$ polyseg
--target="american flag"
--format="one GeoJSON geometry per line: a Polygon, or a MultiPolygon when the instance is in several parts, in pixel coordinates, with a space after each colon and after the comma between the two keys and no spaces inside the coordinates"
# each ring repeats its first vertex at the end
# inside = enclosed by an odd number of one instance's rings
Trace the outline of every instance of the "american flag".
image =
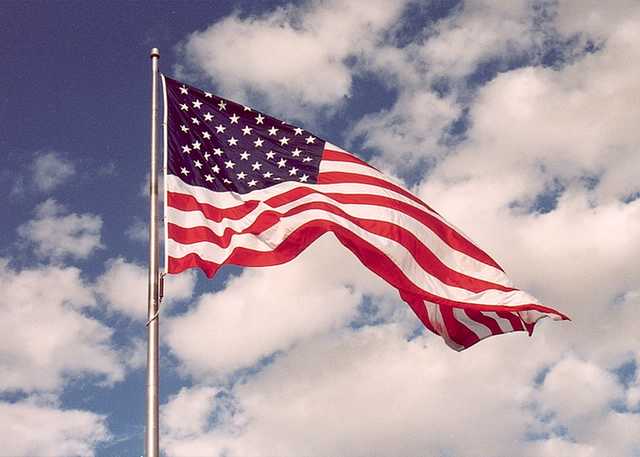
{"type": "Polygon", "coordinates": [[[301,128],[163,75],[165,102],[166,265],[168,274],[176,274],[190,268],[200,268],[211,278],[223,264],[255,267],[280,264],[290,261],[326,232],[330,232],[367,267],[394,287],[428,329],[440,335],[451,348],[462,350],[489,336],[515,331],[533,331],[534,324],[542,317],[566,319],[563,314],[542,305],[533,296],[515,288],[496,262],[425,203],[359,158],[301,128]]]}

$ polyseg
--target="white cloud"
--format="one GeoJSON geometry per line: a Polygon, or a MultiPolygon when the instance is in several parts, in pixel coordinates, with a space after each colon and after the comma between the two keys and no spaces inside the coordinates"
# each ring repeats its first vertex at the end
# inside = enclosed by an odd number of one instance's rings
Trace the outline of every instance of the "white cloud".
{"type": "MultiPolygon", "coordinates": [[[[182,427],[168,427],[162,441],[169,455],[201,455],[227,452],[229,456],[258,455],[438,455],[443,453],[460,457],[483,455],[515,455],[519,445],[516,439],[524,436],[534,416],[525,408],[533,391],[529,383],[542,365],[541,352],[529,354],[530,341],[522,334],[499,337],[512,344],[479,346],[465,353],[454,354],[435,337],[430,335],[407,341],[405,331],[396,325],[382,325],[353,332],[343,330],[307,339],[250,379],[236,385],[231,393],[234,401],[210,400],[208,414],[200,412],[198,417],[206,417],[221,408],[227,411],[222,420],[209,423],[208,429],[202,430],[201,421],[197,431],[181,433],[182,427]],[[523,351],[529,356],[523,359],[523,351]]],[[[173,400],[168,404],[176,417],[187,417],[189,408],[173,400]]]]}
{"type": "Polygon", "coordinates": [[[445,139],[447,127],[461,115],[461,106],[452,98],[439,96],[430,90],[419,90],[414,92],[408,91],[402,94],[391,109],[365,116],[352,128],[351,138],[362,136],[364,147],[373,147],[382,152],[374,159],[375,165],[382,169],[400,170],[404,172],[414,171],[421,160],[439,158],[448,148],[440,141],[445,139]],[[424,155],[424,151],[429,151],[429,156],[424,155]]]}
{"type": "Polygon", "coordinates": [[[10,268],[5,260],[0,265],[0,279],[3,285],[3,293],[0,297],[0,371],[4,374],[0,378],[0,391],[17,391],[58,390],[62,387],[67,376],[86,374],[101,376],[109,382],[121,380],[124,375],[123,367],[109,344],[112,331],[98,321],[87,316],[83,310],[96,304],[91,289],[83,282],[78,269],[49,266],[16,271],[10,268]]]}
{"type": "MultiPolygon", "coordinates": [[[[223,291],[202,296],[194,309],[169,321],[166,325],[166,341],[187,372],[199,376],[219,376],[240,368],[248,367],[274,352],[288,349],[301,340],[341,327],[356,317],[363,294],[395,294],[393,290],[367,270],[331,237],[325,236],[291,263],[264,269],[247,269],[227,283],[223,291]]],[[[399,308],[396,300],[394,308],[399,308]]]]}
{"type": "Polygon", "coordinates": [[[54,199],[50,198],[36,207],[34,219],[18,227],[18,233],[21,238],[34,246],[35,253],[40,257],[55,260],[61,260],[65,258],[83,259],[88,257],[97,249],[102,248],[101,237],[102,220],[100,216],[89,213],[81,214],[71,213],[54,199]]]}
{"type": "Polygon", "coordinates": [[[314,108],[339,105],[351,94],[352,68],[347,59],[358,57],[376,46],[384,30],[392,26],[401,13],[406,2],[382,0],[369,1],[365,9],[355,3],[342,0],[308,2],[303,6],[280,7],[260,17],[232,15],[212,25],[204,31],[193,33],[184,44],[183,52],[191,65],[203,71],[219,84],[220,91],[243,102],[256,93],[265,97],[269,108],[280,114],[308,117],[310,111],[300,110],[302,104],[314,108]]]}
{"type": "Polygon", "coordinates": [[[37,404],[28,399],[14,403],[0,402],[0,435],[2,439],[2,445],[0,449],[0,456],[21,457],[43,456],[58,457],[91,456],[95,455],[94,449],[96,445],[109,439],[110,435],[105,424],[105,417],[87,411],[68,409],[59,409],[54,406],[37,404]]]}
{"type": "Polygon", "coordinates": [[[215,397],[219,390],[212,387],[198,387],[191,389],[183,388],[176,394],[170,397],[167,403],[162,406],[161,415],[161,422],[163,429],[175,436],[182,438],[194,437],[207,431],[209,421],[209,417],[211,413],[210,409],[215,397]],[[185,420],[186,416],[190,420],[185,420]]]}
{"type": "MultiPolygon", "coordinates": [[[[146,267],[120,257],[108,260],[105,271],[96,281],[96,291],[107,303],[111,309],[134,319],[142,320],[147,318],[148,271],[146,267]]],[[[196,275],[192,271],[178,275],[169,275],[165,277],[164,297],[161,306],[161,310],[165,310],[179,301],[189,300],[192,296],[196,281],[196,275]]]]}
{"type": "Polygon", "coordinates": [[[164,438],[168,455],[224,453],[231,455],[344,455],[453,455],[459,457],[523,455],[527,457],[633,455],[639,446],[638,376],[625,386],[615,373],[624,364],[640,360],[640,338],[636,330],[640,268],[640,199],[629,201],[638,188],[638,93],[639,8],[624,2],[559,2],[557,15],[548,15],[545,24],[536,24],[530,2],[469,2],[405,50],[383,45],[378,61],[369,54],[371,69],[383,62],[391,63],[382,75],[394,75],[401,86],[398,101],[391,109],[365,118],[355,129],[368,146],[385,148],[384,161],[397,169],[437,156],[441,160],[419,186],[419,194],[496,257],[518,284],[574,318],[572,323],[540,323],[532,340],[520,334],[498,337],[457,355],[448,350],[438,338],[426,334],[407,342],[408,328],[385,324],[353,331],[348,326],[363,295],[385,290],[364,280],[344,281],[363,269],[324,244],[283,268],[246,272],[229,282],[223,291],[203,298],[196,309],[170,323],[168,343],[187,373],[203,383],[183,391],[167,404],[168,417],[186,417],[197,402],[192,424],[169,421],[164,438]],[[602,46],[590,54],[575,53],[559,68],[527,67],[501,73],[473,94],[455,84],[450,97],[435,96],[430,85],[437,76],[461,80],[485,60],[538,51],[542,39],[553,27],[566,36],[579,33],[602,46]],[[215,386],[216,376],[249,365],[276,351],[281,352],[272,362],[223,392],[215,386]],[[464,141],[454,146],[438,145],[425,131],[439,138],[464,106],[469,108],[469,127],[464,141]],[[300,285],[317,263],[332,275],[317,290],[300,285]],[[335,296],[342,306],[323,307],[305,294],[335,296]],[[289,277],[288,295],[272,287],[289,277]],[[536,382],[543,370],[549,370],[539,386],[536,382]]]}
{"type": "Polygon", "coordinates": [[[72,177],[75,173],[75,166],[70,160],[66,159],[58,153],[54,152],[38,153],[31,165],[31,170],[32,174],[31,178],[35,187],[42,192],[47,192],[51,191],[72,177]]]}

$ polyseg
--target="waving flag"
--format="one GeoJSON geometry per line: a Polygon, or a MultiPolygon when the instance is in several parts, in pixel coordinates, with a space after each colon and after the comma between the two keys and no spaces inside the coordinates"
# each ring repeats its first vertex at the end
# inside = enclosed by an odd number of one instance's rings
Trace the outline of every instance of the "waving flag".
{"type": "Polygon", "coordinates": [[[165,104],[166,209],[165,207],[167,272],[175,275],[189,268],[200,268],[211,278],[222,265],[263,266],[281,264],[293,259],[323,234],[330,232],[367,267],[394,287],[428,329],[442,336],[451,348],[462,350],[489,336],[515,331],[533,331],[534,323],[544,316],[566,320],[561,313],[542,305],[532,296],[515,288],[496,262],[425,203],[362,160],[301,128],[167,77],[163,76],[165,104]]]}

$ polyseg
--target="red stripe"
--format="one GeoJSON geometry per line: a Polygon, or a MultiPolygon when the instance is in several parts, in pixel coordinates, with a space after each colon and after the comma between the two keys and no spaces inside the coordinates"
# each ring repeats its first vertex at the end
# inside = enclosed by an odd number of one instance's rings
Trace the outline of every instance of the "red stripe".
{"type": "Polygon", "coordinates": [[[498,311],[496,314],[500,317],[509,320],[509,321],[514,329],[514,330],[519,331],[523,331],[525,330],[521,320],[520,317],[511,312],[498,311]]]}
{"type": "Polygon", "coordinates": [[[478,311],[474,310],[465,310],[467,316],[474,321],[479,323],[488,327],[492,334],[495,335],[504,333],[503,331],[495,320],[489,317],[484,315],[478,311]]]}
{"type": "Polygon", "coordinates": [[[328,149],[323,150],[322,160],[348,162],[359,164],[378,171],[380,171],[366,162],[351,154],[344,152],[337,151],[328,149]]]}
{"type": "MultiPolygon", "coordinates": [[[[328,231],[333,232],[343,245],[357,256],[366,267],[384,279],[393,286],[402,294],[419,297],[437,304],[481,311],[496,312],[502,312],[506,315],[518,311],[534,310],[544,313],[549,313],[557,315],[564,319],[569,318],[550,308],[535,304],[531,304],[515,306],[493,305],[482,305],[449,300],[432,294],[419,288],[409,280],[399,268],[377,248],[341,226],[327,221],[312,221],[297,228],[272,251],[264,252],[243,248],[235,248],[232,253],[224,263],[242,266],[265,266],[281,264],[292,260],[324,233],[328,231]]],[[[199,267],[211,278],[220,265],[200,258],[195,254],[190,254],[180,259],[169,257],[169,272],[173,274],[181,272],[188,268],[199,267]]]]}
{"type": "Polygon", "coordinates": [[[223,248],[228,247],[234,235],[247,233],[256,235],[278,223],[279,219],[299,214],[304,211],[316,209],[337,215],[372,233],[395,241],[402,245],[412,256],[416,262],[422,269],[449,286],[462,288],[476,293],[488,290],[513,291],[514,289],[472,277],[456,271],[447,266],[439,259],[414,235],[402,226],[387,222],[368,219],[363,219],[352,216],[335,206],[324,202],[310,202],[295,207],[284,213],[279,213],[275,211],[264,211],[250,227],[239,232],[227,227],[222,236],[217,235],[210,229],[206,227],[199,227],[186,229],[173,224],[168,224],[168,234],[170,238],[182,244],[188,244],[200,242],[211,242],[223,248]]]}
{"type": "Polygon", "coordinates": [[[184,211],[200,211],[208,219],[219,223],[223,219],[240,220],[256,208],[260,203],[256,200],[247,201],[237,206],[228,208],[219,208],[207,203],[200,202],[193,196],[189,194],[185,194],[167,191],[166,196],[168,206],[174,208],[184,211]]]}
{"type": "Polygon", "coordinates": [[[405,196],[406,197],[425,207],[431,211],[437,214],[436,212],[425,203],[417,197],[401,187],[383,179],[375,177],[353,173],[341,172],[323,172],[318,174],[317,183],[322,184],[351,183],[368,184],[388,189],[405,196]]]}
{"type": "Polygon", "coordinates": [[[298,187],[265,200],[266,205],[277,207],[287,204],[311,194],[321,194],[340,203],[378,206],[393,209],[407,214],[427,227],[450,247],[479,261],[502,271],[501,267],[485,252],[438,218],[414,206],[389,197],[366,194],[346,194],[329,192],[324,193],[309,187],[298,187]]]}
{"type": "Polygon", "coordinates": [[[454,315],[452,307],[444,306],[439,306],[440,312],[443,318],[449,338],[456,343],[466,348],[470,347],[480,341],[480,338],[465,325],[457,320],[454,315]]]}

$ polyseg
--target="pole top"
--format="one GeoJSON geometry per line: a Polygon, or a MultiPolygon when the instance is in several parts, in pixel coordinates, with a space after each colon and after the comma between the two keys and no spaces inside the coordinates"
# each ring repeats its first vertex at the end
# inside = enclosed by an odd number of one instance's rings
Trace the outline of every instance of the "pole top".
{"type": "Polygon", "coordinates": [[[158,58],[160,57],[160,53],[158,48],[152,48],[150,52],[150,57],[152,58],[156,57],[158,58]]]}

